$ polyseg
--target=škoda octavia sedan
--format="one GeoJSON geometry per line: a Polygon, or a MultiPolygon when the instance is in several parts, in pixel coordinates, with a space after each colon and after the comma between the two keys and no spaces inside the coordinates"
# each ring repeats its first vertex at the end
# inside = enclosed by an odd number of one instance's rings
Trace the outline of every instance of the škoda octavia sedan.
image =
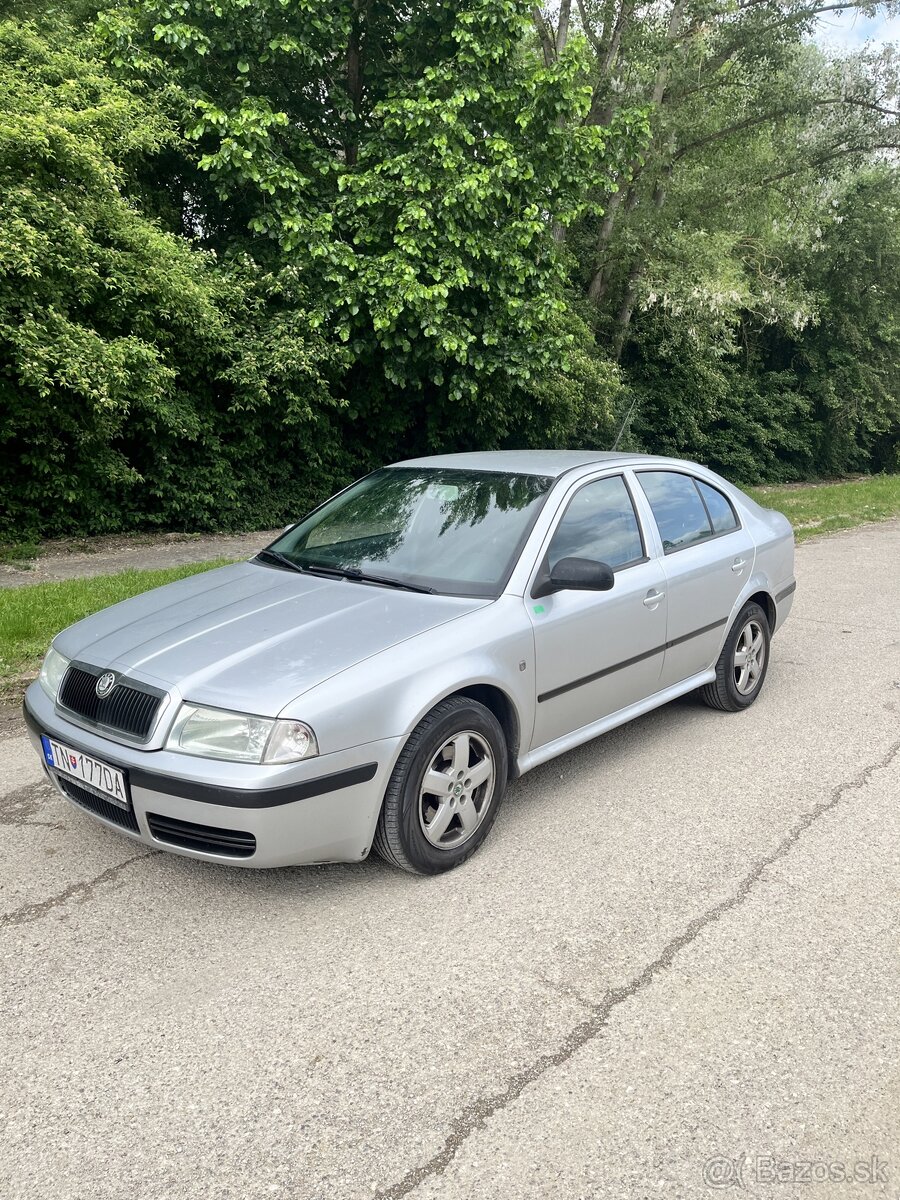
{"type": "Polygon", "coordinates": [[[756,701],[766,680],[772,636],[790,613],[794,590],[794,543],[790,523],[701,465],[619,452],[510,451],[425,457],[376,470],[326,502],[250,560],[172,583],[97,613],[58,634],[25,701],[26,720],[49,777],[68,800],[106,825],[157,849],[250,867],[360,860],[373,851],[405,870],[431,875],[459,865],[488,837],[510,779],[657,706],[695,690],[714,708],[735,713],[756,701]]]}

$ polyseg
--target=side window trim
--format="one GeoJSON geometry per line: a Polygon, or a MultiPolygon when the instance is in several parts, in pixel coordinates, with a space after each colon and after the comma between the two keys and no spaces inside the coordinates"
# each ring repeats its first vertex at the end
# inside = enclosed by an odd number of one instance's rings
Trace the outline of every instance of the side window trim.
{"type": "Polygon", "coordinates": [[[614,574],[621,570],[626,570],[643,563],[649,561],[646,538],[638,506],[635,501],[630,482],[625,473],[621,473],[617,476],[622,480],[631,506],[639,536],[642,553],[641,557],[637,558],[613,568],[614,574]]]}
{"type": "Polygon", "coordinates": [[[713,522],[708,507],[701,491],[697,485],[698,479],[692,473],[676,467],[660,466],[659,467],[639,468],[634,470],[635,476],[646,474],[676,474],[685,476],[692,482],[706,514],[710,529],[710,534],[685,545],[666,548],[648,497],[645,497],[656,527],[658,537],[662,546],[663,555],[667,557],[708,543],[719,538],[731,535],[743,529],[739,514],[728,496],[713,485],[701,480],[722,495],[731,509],[736,522],[733,528],[719,532],[715,532],[713,522]]]}
{"type": "Polygon", "coordinates": [[[650,556],[647,549],[647,538],[639,506],[636,502],[630,479],[624,471],[614,471],[584,480],[574,487],[564,500],[546,537],[546,543],[539,557],[528,589],[529,595],[541,583],[548,570],[548,561],[550,549],[555,535],[576,496],[585,488],[608,479],[621,478],[631,505],[642,549],[642,556],[612,568],[614,575],[650,561],[650,556]]]}
{"type": "Polygon", "coordinates": [[[700,500],[706,515],[710,531],[710,536],[702,540],[709,541],[716,532],[711,512],[704,496],[698,485],[698,481],[694,476],[690,476],[692,482],[695,490],[700,500]]]}

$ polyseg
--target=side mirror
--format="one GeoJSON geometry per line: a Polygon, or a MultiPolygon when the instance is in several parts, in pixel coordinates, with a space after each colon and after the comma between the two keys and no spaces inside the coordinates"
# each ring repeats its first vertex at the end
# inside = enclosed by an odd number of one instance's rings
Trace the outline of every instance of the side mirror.
{"type": "Polygon", "coordinates": [[[615,578],[613,570],[607,563],[578,557],[567,557],[559,560],[551,570],[549,577],[545,576],[532,594],[536,597],[564,590],[595,591],[608,591],[614,586],[615,578]]]}

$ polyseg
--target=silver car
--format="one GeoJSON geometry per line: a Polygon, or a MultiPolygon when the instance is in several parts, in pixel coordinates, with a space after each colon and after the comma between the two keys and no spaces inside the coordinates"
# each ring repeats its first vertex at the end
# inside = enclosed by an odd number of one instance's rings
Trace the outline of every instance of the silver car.
{"type": "Polygon", "coordinates": [[[795,586],[791,524],[703,466],[668,458],[599,452],[511,451],[418,458],[376,471],[332,498],[250,560],[169,584],[90,616],[57,636],[24,703],[27,722],[50,779],[67,799],[106,825],[148,845],[211,861],[262,867],[364,859],[372,849],[395,866],[425,875],[463,863],[488,835],[510,779],[682,694],[697,690],[708,705],[734,713],[754,703],[764,685],[773,635],[790,612],[795,586]]]}

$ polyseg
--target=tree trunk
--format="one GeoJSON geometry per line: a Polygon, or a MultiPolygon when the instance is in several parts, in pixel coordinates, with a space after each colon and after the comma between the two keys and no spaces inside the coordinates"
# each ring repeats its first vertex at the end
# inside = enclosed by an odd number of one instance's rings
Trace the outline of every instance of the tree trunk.
{"type": "Polygon", "coordinates": [[[541,44],[545,66],[551,66],[555,58],[555,45],[549,29],[539,6],[534,4],[531,11],[534,24],[541,44]]]}
{"type": "Polygon", "coordinates": [[[598,264],[591,278],[587,292],[588,299],[599,306],[604,297],[608,280],[607,261],[607,249],[612,236],[618,210],[622,203],[624,193],[620,187],[619,191],[611,193],[599,231],[595,255],[598,264]]]}
{"type": "MultiPolygon", "coordinates": [[[[587,290],[587,298],[599,306],[604,297],[608,283],[608,252],[622,200],[621,190],[611,195],[600,227],[595,254],[596,265],[587,290]]],[[[672,48],[681,31],[687,6],[687,0],[676,0],[671,13],[667,29],[668,42],[672,48]]],[[[658,108],[664,100],[670,72],[669,61],[667,57],[658,69],[651,97],[654,108],[658,108]]],[[[619,328],[622,323],[621,339],[615,356],[618,360],[633,308],[633,296],[630,305],[623,304],[616,322],[616,338],[619,338],[619,328]],[[627,308],[627,315],[620,321],[627,308]]],[[[637,190],[632,186],[625,211],[630,211],[637,203],[637,190]]],[[[623,0],[617,19],[617,26],[631,8],[626,9],[626,0],[623,0]]],[[[612,36],[616,37],[615,29],[612,36]]]]}
{"type": "Polygon", "coordinates": [[[612,357],[615,362],[619,362],[636,300],[638,284],[647,266],[643,260],[637,259],[630,270],[620,307],[616,319],[611,348],[612,357]]]}
{"type": "Polygon", "coordinates": [[[567,43],[569,27],[571,7],[571,0],[562,0],[560,7],[559,22],[555,42],[555,49],[557,59],[563,52],[567,43]]]}
{"type": "MultiPolygon", "coordinates": [[[[571,0],[563,0],[560,6],[559,21],[555,39],[555,58],[557,61],[566,48],[568,38],[571,9],[571,0]]],[[[566,229],[559,221],[553,221],[552,234],[555,244],[560,245],[565,241],[566,229]]],[[[560,116],[557,120],[557,125],[561,127],[564,122],[564,118],[560,116]]]]}

